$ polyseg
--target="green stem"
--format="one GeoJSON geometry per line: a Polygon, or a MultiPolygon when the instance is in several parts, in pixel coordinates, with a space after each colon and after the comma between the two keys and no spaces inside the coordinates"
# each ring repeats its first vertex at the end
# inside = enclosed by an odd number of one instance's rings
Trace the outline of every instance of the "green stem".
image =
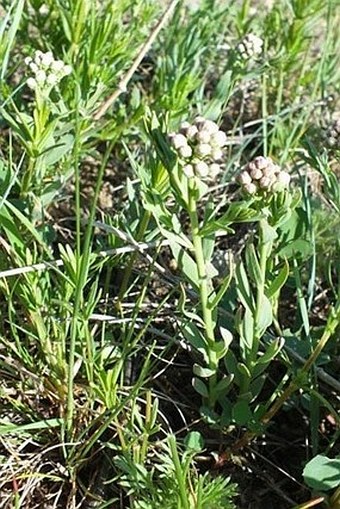
{"type": "Polygon", "coordinates": [[[265,292],[266,272],[267,262],[270,250],[268,242],[264,242],[263,235],[263,229],[260,222],[259,243],[259,254],[260,280],[258,281],[256,295],[256,307],[254,319],[254,332],[253,345],[251,355],[251,361],[255,362],[258,353],[260,340],[261,336],[261,331],[259,330],[259,326],[261,315],[263,311],[263,299],[265,292]]]}
{"type": "Polygon", "coordinates": [[[212,395],[214,387],[216,386],[218,361],[214,346],[215,348],[215,339],[213,313],[213,309],[209,302],[209,298],[211,286],[210,279],[207,273],[203,250],[202,238],[200,232],[195,195],[195,190],[192,183],[189,183],[189,205],[188,209],[191,226],[192,237],[199,281],[199,287],[200,301],[203,315],[203,319],[205,326],[205,334],[208,348],[209,368],[215,373],[209,378],[210,398],[210,403],[213,407],[215,402],[212,395]]]}
{"type": "MultiPolygon", "coordinates": [[[[301,381],[315,363],[317,359],[325,347],[329,339],[334,333],[340,322],[340,299],[337,304],[330,314],[323,334],[315,349],[296,376],[291,381],[282,394],[275,400],[273,404],[262,418],[261,423],[266,426],[273,418],[281,408],[286,401],[290,398],[293,393],[301,387],[301,381]]],[[[249,444],[259,433],[248,431],[236,442],[232,448],[233,453],[249,444]]]]}
{"type": "MultiPolygon", "coordinates": [[[[127,290],[132,271],[137,257],[137,252],[134,252],[130,257],[128,264],[124,272],[124,276],[121,285],[118,296],[118,307],[121,308],[121,303],[124,297],[127,290]]],[[[145,210],[137,233],[136,240],[138,243],[142,239],[148,226],[150,220],[151,212],[147,210],[145,210]]]]}
{"type": "MultiPolygon", "coordinates": [[[[77,269],[79,273],[77,278],[78,282],[75,293],[74,309],[71,324],[68,364],[67,389],[66,423],[66,429],[68,436],[68,440],[72,441],[72,432],[74,412],[74,375],[75,355],[77,338],[79,327],[79,319],[81,315],[81,308],[83,300],[83,291],[88,278],[90,255],[91,251],[90,246],[93,230],[93,226],[98,198],[106,165],[114,144],[112,140],[105,154],[98,174],[94,196],[86,231],[84,244],[82,248],[82,256],[78,261],[78,265],[77,269]]],[[[78,168],[76,173],[79,173],[78,168]]]]}

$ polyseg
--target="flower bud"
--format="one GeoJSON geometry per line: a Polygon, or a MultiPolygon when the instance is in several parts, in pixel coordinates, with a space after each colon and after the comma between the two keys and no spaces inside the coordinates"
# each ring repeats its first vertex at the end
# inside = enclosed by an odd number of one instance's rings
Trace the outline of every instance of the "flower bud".
{"type": "Polygon", "coordinates": [[[259,156],[255,158],[254,161],[256,168],[260,169],[260,170],[265,168],[273,164],[273,163],[272,159],[268,157],[268,158],[261,156],[259,156]]]}
{"type": "Polygon", "coordinates": [[[219,130],[211,135],[211,137],[210,141],[211,145],[215,147],[221,148],[226,145],[227,138],[226,134],[222,131],[219,130]]]}
{"type": "Polygon", "coordinates": [[[214,148],[212,152],[211,151],[211,156],[214,161],[219,161],[223,159],[223,154],[222,150],[218,148],[214,148]]]}
{"type": "Polygon", "coordinates": [[[35,79],[31,77],[27,79],[27,85],[30,89],[35,90],[37,86],[37,83],[35,79]]]}
{"type": "Polygon", "coordinates": [[[52,52],[49,51],[49,52],[42,54],[41,58],[41,62],[43,66],[49,67],[52,63],[54,60],[52,52]]]}
{"type": "Polygon", "coordinates": [[[216,163],[212,163],[211,165],[210,163],[210,169],[209,173],[211,178],[216,178],[217,176],[221,171],[221,167],[220,165],[216,163]]]}
{"type": "Polygon", "coordinates": [[[44,70],[38,70],[35,75],[36,82],[39,84],[43,84],[46,80],[46,74],[44,70]]]}
{"type": "Polygon", "coordinates": [[[47,80],[46,80],[48,84],[53,86],[57,84],[58,82],[58,77],[54,74],[50,74],[47,76],[47,80]]]}
{"type": "Polygon", "coordinates": [[[199,129],[203,128],[205,121],[204,117],[200,116],[197,116],[194,121],[194,125],[199,129]]]}
{"type": "Polygon", "coordinates": [[[203,157],[208,156],[211,152],[212,151],[211,146],[207,143],[201,143],[196,147],[195,152],[197,156],[203,157]]]}
{"type": "Polygon", "coordinates": [[[31,62],[29,65],[30,70],[34,73],[37,73],[39,69],[38,65],[35,62],[31,62]]]}
{"type": "Polygon", "coordinates": [[[244,185],[249,184],[252,182],[252,178],[251,177],[247,171],[244,171],[238,175],[237,179],[240,184],[244,185]]]}
{"type": "Polygon", "coordinates": [[[174,134],[171,138],[170,140],[172,145],[175,149],[178,149],[182,147],[187,146],[187,141],[186,137],[182,134],[174,134]]]}
{"type": "Polygon", "coordinates": [[[286,187],[289,185],[290,181],[290,176],[286,171],[282,171],[278,174],[277,179],[277,181],[285,187],[286,187]]]}
{"type": "Polygon", "coordinates": [[[255,194],[257,190],[257,186],[255,184],[251,183],[243,185],[243,189],[249,194],[255,194]]]}
{"type": "Polygon", "coordinates": [[[188,139],[193,139],[195,137],[198,132],[197,126],[195,125],[190,125],[187,129],[187,131],[186,135],[188,139]]]}
{"type": "Polygon", "coordinates": [[[63,74],[66,76],[71,74],[72,72],[72,67],[69,65],[65,65],[63,69],[63,74]]]}
{"type": "Polygon", "coordinates": [[[51,67],[52,71],[57,72],[59,72],[64,69],[65,65],[63,61],[59,60],[54,60],[51,65],[51,67]]]}
{"type": "Polygon", "coordinates": [[[219,131],[219,129],[218,125],[214,122],[210,120],[205,120],[204,124],[203,129],[207,131],[211,134],[215,133],[219,131]]]}
{"type": "Polygon", "coordinates": [[[250,173],[251,178],[255,180],[260,180],[263,176],[263,174],[261,170],[257,168],[253,168],[255,169],[251,169],[249,173],[250,173]]]}
{"type": "Polygon", "coordinates": [[[195,165],[195,172],[198,176],[203,178],[208,176],[209,172],[209,168],[208,164],[203,161],[198,161],[195,165]]]}
{"type": "Polygon", "coordinates": [[[209,143],[210,141],[210,133],[206,130],[202,130],[197,132],[196,137],[197,141],[203,143],[209,143]]]}
{"type": "Polygon", "coordinates": [[[186,164],[188,165],[183,166],[183,172],[187,178],[193,178],[195,175],[193,166],[190,164],[186,164]]]}
{"type": "Polygon", "coordinates": [[[263,189],[267,189],[271,186],[272,182],[272,181],[269,177],[263,176],[259,181],[259,186],[263,189]]]}
{"type": "Polygon", "coordinates": [[[191,157],[192,153],[192,150],[190,146],[188,145],[183,145],[185,146],[181,146],[178,150],[179,153],[182,158],[187,158],[191,157]]]}

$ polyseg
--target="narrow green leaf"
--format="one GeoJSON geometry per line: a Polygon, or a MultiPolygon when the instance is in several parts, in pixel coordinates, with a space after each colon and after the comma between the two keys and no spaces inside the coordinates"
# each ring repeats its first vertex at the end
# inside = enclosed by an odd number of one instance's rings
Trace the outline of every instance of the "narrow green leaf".
{"type": "Polygon", "coordinates": [[[9,433],[14,434],[29,431],[46,429],[58,427],[61,425],[62,421],[61,419],[51,419],[20,425],[12,423],[8,424],[2,424],[0,421],[0,437],[9,433]]]}
{"type": "Polygon", "coordinates": [[[287,279],[289,275],[289,264],[287,260],[285,260],[283,266],[279,272],[279,273],[271,283],[267,291],[266,292],[267,297],[270,299],[277,296],[283,286],[287,280],[287,279]]]}
{"type": "Polygon", "coordinates": [[[264,295],[262,295],[261,306],[261,310],[259,320],[257,324],[256,325],[256,329],[259,335],[261,337],[268,327],[272,324],[273,318],[272,306],[268,298],[264,295]]]}
{"type": "Polygon", "coordinates": [[[192,384],[194,388],[202,397],[207,398],[209,394],[208,391],[207,387],[203,381],[198,378],[194,377],[196,378],[193,378],[192,384]]]}
{"type": "Polygon", "coordinates": [[[244,307],[250,311],[251,313],[255,313],[255,308],[254,301],[252,293],[246,272],[242,260],[237,264],[235,273],[237,293],[240,300],[244,307]]]}

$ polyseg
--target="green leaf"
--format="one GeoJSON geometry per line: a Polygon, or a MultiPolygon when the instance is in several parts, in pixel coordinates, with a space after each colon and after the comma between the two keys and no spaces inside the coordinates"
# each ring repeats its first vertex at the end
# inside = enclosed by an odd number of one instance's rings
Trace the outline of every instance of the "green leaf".
{"type": "Polygon", "coordinates": [[[264,220],[260,222],[261,226],[262,237],[262,241],[265,243],[270,243],[274,241],[277,237],[278,235],[274,227],[270,226],[266,220],[264,220]]]}
{"type": "Polygon", "coordinates": [[[227,329],[221,326],[219,330],[225,346],[228,349],[233,339],[233,336],[231,332],[227,329]]]}
{"type": "Polygon", "coordinates": [[[236,283],[237,293],[240,300],[244,307],[250,311],[251,313],[255,313],[255,308],[254,301],[252,293],[246,272],[242,260],[237,264],[235,272],[236,283]]]}
{"type": "Polygon", "coordinates": [[[193,451],[197,453],[203,450],[204,448],[204,440],[201,434],[201,433],[194,431],[188,433],[184,439],[184,444],[187,450],[193,451]]]}
{"type": "Polygon", "coordinates": [[[253,416],[248,404],[246,401],[240,401],[234,405],[232,412],[233,418],[236,424],[242,426],[246,424],[251,420],[253,416]]]}
{"type": "Polygon", "coordinates": [[[283,337],[282,337],[273,341],[269,346],[264,354],[258,358],[257,362],[260,364],[267,364],[273,360],[277,355],[283,347],[285,342],[283,337]]]}
{"type": "Polygon", "coordinates": [[[279,273],[271,283],[267,291],[266,292],[267,297],[270,299],[277,296],[283,286],[287,280],[287,279],[289,275],[289,265],[287,260],[285,260],[284,265],[279,272],[279,273]]]}
{"type": "Polygon", "coordinates": [[[257,324],[256,323],[256,328],[259,335],[262,336],[266,329],[272,324],[273,318],[272,306],[268,298],[264,295],[262,295],[261,304],[261,310],[259,320],[257,324]]]}
{"type": "Polygon", "coordinates": [[[199,352],[203,355],[206,361],[208,360],[206,349],[206,343],[203,335],[198,328],[193,322],[186,322],[185,324],[180,326],[182,332],[184,337],[188,342],[192,346],[199,352]]]}
{"type": "Polygon", "coordinates": [[[323,455],[317,455],[310,461],[306,465],[303,472],[304,481],[312,489],[323,491],[327,491],[340,486],[340,458],[331,459],[323,455]]]}
{"type": "Polygon", "coordinates": [[[250,379],[251,378],[251,374],[247,366],[243,363],[239,362],[238,364],[237,362],[237,368],[240,374],[245,377],[250,379]]]}
{"type": "Polygon", "coordinates": [[[192,384],[194,388],[202,397],[207,398],[209,394],[208,391],[206,384],[201,380],[200,379],[195,377],[196,378],[193,378],[192,384]]]}
{"type": "Polygon", "coordinates": [[[312,246],[311,242],[302,239],[298,239],[292,241],[284,246],[279,252],[279,256],[290,258],[295,256],[299,254],[304,257],[307,257],[312,254],[312,246]]]}
{"type": "Polygon", "coordinates": [[[74,143],[74,138],[71,134],[67,134],[58,140],[58,142],[52,147],[48,147],[44,152],[44,158],[46,166],[50,166],[54,164],[64,157],[67,153],[71,151],[74,143]]]}
{"type": "Polygon", "coordinates": [[[245,251],[245,255],[247,271],[250,276],[255,284],[256,285],[257,285],[261,282],[262,278],[261,271],[257,255],[255,249],[254,244],[250,243],[251,244],[248,244],[245,251]]]}
{"type": "Polygon", "coordinates": [[[186,277],[193,287],[197,292],[199,288],[199,279],[197,267],[196,263],[190,255],[176,243],[171,242],[170,245],[171,250],[179,268],[186,277]]]}
{"type": "Polygon", "coordinates": [[[225,356],[223,360],[226,368],[229,373],[229,374],[233,376],[237,385],[241,384],[240,383],[240,376],[237,365],[237,360],[235,354],[229,349],[225,356]]]}
{"type": "MultiPolygon", "coordinates": [[[[250,390],[252,396],[252,400],[256,398],[258,396],[262,389],[265,381],[266,379],[266,375],[261,375],[263,376],[258,376],[258,377],[252,380],[249,390],[250,390]]],[[[254,372],[253,374],[253,378],[255,376],[254,372]]]]}
{"type": "Polygon", "coordinates": [[[27,431],[39,430],[52,428],[59,427],[62,423],[62,419],[51,419],[20,425],[12,423],[0,423],[0,436],[7,435],[5,434],[12,433],[10,434],[21,433],[27,431]]]}
{"type": "Polygon", "coordinates": [[[247,308],[246,310],[239,330],[240,334],[240,346],[243,353],[243,357],[247,356],[247,352],[251,351],[253,346],[254,336],[254,320],[253,315],[247,308]]]}
{"type": "Polygon", "coordinates": [[[222,378],[214,388],[214,392],[218,398],[222,396],[225,396],[229,391],[231,387],[231,385],[234,379],[234,375],[231,374],[226,377],[222,378]]]}
{"type": "Polygon", "coordinates": [[[193,369],[193,373],[198,376],[202,378],[208,378],[214,375],[215,373],[215,371],[211,369],[207,368],[205,368],[197,364],[194,364],[193,369]]]}

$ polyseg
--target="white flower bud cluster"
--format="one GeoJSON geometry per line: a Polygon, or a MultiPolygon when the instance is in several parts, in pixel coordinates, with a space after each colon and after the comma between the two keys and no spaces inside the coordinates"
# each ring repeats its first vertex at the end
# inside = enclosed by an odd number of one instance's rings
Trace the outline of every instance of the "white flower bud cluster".
{"type": "Polygon", "coordinates": [[[236,49],[241,58],[245,60],[248,60],[252,58],[256,58],[258,56],[262,53],[263,45],[263,40],[259,37],[254,34],[250,33],[245,36],[242,41],[238,44],[236,49]]]}
{"type": "Polygon", "coordinates": [[[30,57],[25,57],[25,63],[29,68],[33,75],[27,79],[27,86],[33,90],[37,89],[44,90],[49,90],[55,86],[66,76],[72,72],[71,66],[67,65],[61,60],[55,60],[51,51],[44,53],[39,50],[35,52],[34,58],[30,57]]]}
{"type": "Polygon", "coordinates": [[[325,135],[326,141],[329,147],[337,149],[340,149],[340,118],[337,118],[327,129],[325,135]]]}
{"type": "Polygon", "coordinates": [[[258,156],[253,161],[249,162],[238,176],[237,180],[241,185],[244,191],[252,195],[261,192],[267,192],[272,193],[283,190],[289,185],[290,179],[290,175],[273,162],[271,158],[268,157],[258,156]]]}
{"type": "Polygon", "coordinates": [[[220,130],[217,124],[200,116],[195,119],[193,123],[182,122],[179,133],[169,133],[169,139],[173,148],[177,153],[182,163],[184,174],[189,178],[197,177],[201,179],[213,179],[221,170],[220,164],[223,158],[223,148],[226,144],[227,138],[226,134],[220,130]]]}

